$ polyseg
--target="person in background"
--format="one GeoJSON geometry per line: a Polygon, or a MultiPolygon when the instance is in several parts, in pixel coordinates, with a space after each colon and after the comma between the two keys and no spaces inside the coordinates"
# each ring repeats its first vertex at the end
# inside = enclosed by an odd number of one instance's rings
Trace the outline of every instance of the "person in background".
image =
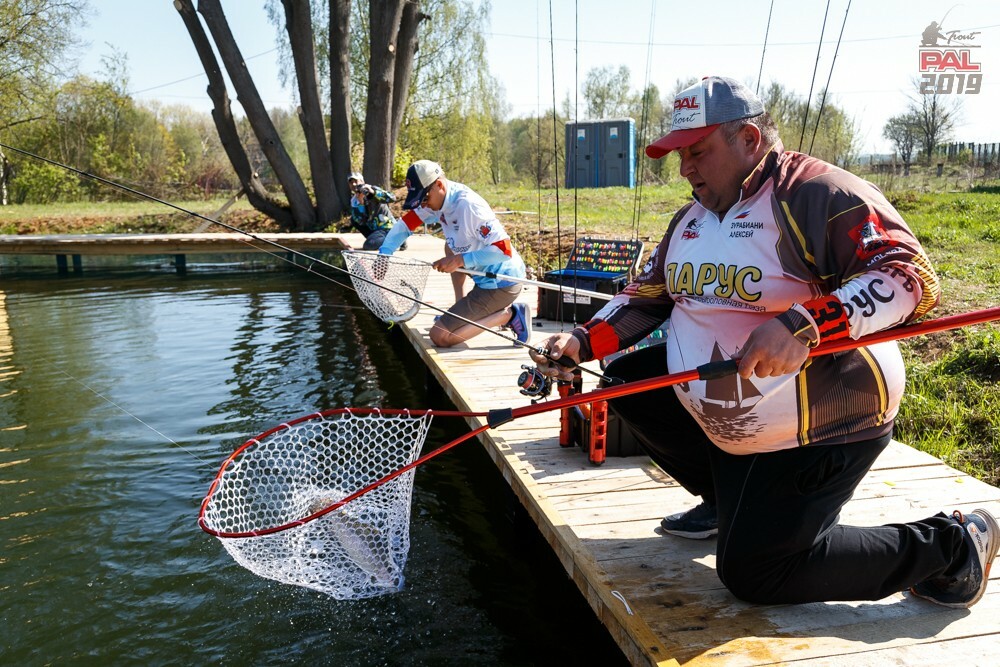
{"type": "Polygon", "coordinates": [[[494,274],[497,278],[473,276],[474,286],[468,294],[462,295],[456,284],[456,303],[433,324],[429,334],[433,344],[439,347],[450,347],[463,342],[482,332],[483,328],[506,327],[513,331],[518,341],[526,343],[530,338],[532,317],[529,305],[515,302],[522,289],[521,283],[503,280],[504,275],[519,278],[526,277],[526,267],[505,229],[484,199],[466,185],[447,179],[439,164],[428,160],[419,160],[409,167],[406,178],[407,194],[403,208],[411,213],[396,221],[379,250],[383,254],[393,254],[412,232],[424,223],[439,222],[446,241],[445,256],[435,261],[432,266],[438,271],[453,274],[461,268],[494,274]],[[459,319],[476,322],[479,327],[459,319]]]}
{"type": "MultiPolygon", "coordinates": [[[[600,358],[635,343],[669,318],[667,344],[617,358],[604,369],[605,376],[630,382],[732,358],[739,373],[614,399],[608,405],[631,429],[655,462],[701,502],[693,509],[663,518],[661,530],[690,539],[718,535],[716,570],[721,581],[738,599],[765,604],[878,599],[903,591],[947,607],[969,607],[982,597],[1000,541],[997,519],[986,509],[960,510],[915,521],[871,527],[842,525],[839,513],[890,440],[905,383],[905,367],[895,341],[809,358],[809,350],[822,342],[859,337],[911,321],[927,313],[939,301],[940,283],[925,253],[904,220],[874,185],[821,160],[783,148],[774,123],[757,96],[734,79],[710,76],[675,96],[671,131],[645,149],[654,160],[676,150],[694,198],[675,214],[641,274],[587,323],[543,343],[552,358],[566,357],[577,363],[600,358]]],[[[569,379],[569,374],[536,352],[529,353],[544,373],[569,379]]]]}
{"type": "Polygon", "coordinates": [[[363,250],[378,250],[382,244],[395,219],[390,210],[388,204],[395,201],[395,197],[392,193],[365,182],[361,172],[352,172],[348,178],[348,185],[352,194],[350,204],[350,224],[365,237],[363,250]]]}

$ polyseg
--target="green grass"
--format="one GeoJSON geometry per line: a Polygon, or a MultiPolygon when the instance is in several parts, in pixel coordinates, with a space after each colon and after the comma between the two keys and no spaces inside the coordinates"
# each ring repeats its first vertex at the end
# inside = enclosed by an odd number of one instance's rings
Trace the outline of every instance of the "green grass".
{"type": "Polygon", "coordinates": [[[620,187],[576,189],[549,189],[538,191],[516,186],[475,186],[476,190],[495,208],[530,212],[539,216],[530,216],[533,223],[541,222],[542,230],[559,231],[572,237],[575,229],[581,236],[587,234],[627,238],[634,237],[633,230],[638,219],[639,237],[659,241],[668,222],[675,211],[690,198],[690,188],[685,181],[675,181],[667,185],[645,186],[641,189],[620,187]]]}
{"type": "MultiPolygon", "coordinates": [[[[157,232],[162,233],[188,231],[200,225],[200,221],[161,203],[143,200],[120,202],[63,202],[44,205],[31,204],[0,206],[0,234],[115,233],[157,232]]],[[[228,201],[229,196],[212,199],[170,202],[180,208],[206,216],[211,217],[228,201]]],[[[228,212],[252,210],[245,198],[241,198],[229,208],[228,212]]],[[[218,227],[212,231],[222,231],[218,227]]]]}
{"type": "MultiPolygon", "coordinates": [[[[171,212],[170,208],[161,203],[145,200],[119,202],[62,202],[43,205],[29,204],[14,204],[7,206],[0,206],[0,221],[42,217],[48,218],[81,216],[94,217],[119,217],[133,215],[150,215],[171,212]]],[[[228,195],[216,198],[185,201],[170,201],[174,205],[203,214],[207,214],[216,211],[228,201],[228,195]]],[[[233,204],[230,210],[251,208],[244,197],[233,204]]]]}
{"type": "Polygon", "coordinates": [[[984,327],[962,332],[955,337],[951,349],[937,360],[927,361],[904,346],[908,372],[907,388],[897,420],[896,438],[927,452],[947,463],[993,485],[1000,483],[1000,409],[1000,334],[1000,330],[994,327],[984,327]]]}

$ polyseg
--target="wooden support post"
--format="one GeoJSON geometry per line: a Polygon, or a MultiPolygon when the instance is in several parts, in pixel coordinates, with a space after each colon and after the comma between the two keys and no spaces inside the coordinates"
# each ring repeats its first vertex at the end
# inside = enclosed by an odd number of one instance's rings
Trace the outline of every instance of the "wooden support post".
{"type": "Polygon", "coordinates": [[[177,275],[186,275],[186,254],[177,254],[174,256],[175,260],[175,267],[177,275]]]}
{"type": "Polygon", "coordinates": [[[195,233],[203,233],[213,226],[214,222],[219,220],[224,213],[245,193],[242,187],[226,203],[210,216],[211,220],[203,222],[195,231],[195,233]]]}
{"type": "MultiPolygon", "coordinates": [[[[559,444],[562,447],[569,447],[573,445],[571,408],[562,408],[560,411],[560,421],[559,444]]],[[[559,381],[557,386],[559,397],[565,398],[571,395],[572,387],[569,382],[559,381]]]]}
{"type": "Polygon", "coordinates": [[[590,437],[589,460],[596,465],[600,465],[604,463],[606,459],[608,408],[607,401],[595,401],[590,405],[592,406],[590,418],[590,437]]]}
{"type": "Polygon", "coordinates": [[[60,275],[68,274],[68,265],[66,255],[60,254],[56,256],[57,266],[57,270],[60,275]]]}
{"type": "Polygon", "coordinates": [[[73,254],[72,257],[73,272],[76,274],[82,274],[82,260],[81,255],[77,254],[73,254]]]}

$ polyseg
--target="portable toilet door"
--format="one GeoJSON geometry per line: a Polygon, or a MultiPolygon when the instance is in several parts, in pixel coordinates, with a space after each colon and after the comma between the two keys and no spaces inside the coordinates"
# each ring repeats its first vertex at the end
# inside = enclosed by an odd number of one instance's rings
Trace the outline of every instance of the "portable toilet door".
{"type": "Polygon", "coordinates": [[[597,174],[598,160],[597,149],[598,131],[597,124],[593,122],[571,122],[566,124],[566,143],[567,149],[566,172],[566,186],[570,188],[586,188],[598,186],[597,174]]]}
{"type": "Polygon", "coordinates": [[[599,152],[600,156],[598,172],[598,187],[616,186],[635,187],[635,124],[632,118],[601,120],[599,152]]]}

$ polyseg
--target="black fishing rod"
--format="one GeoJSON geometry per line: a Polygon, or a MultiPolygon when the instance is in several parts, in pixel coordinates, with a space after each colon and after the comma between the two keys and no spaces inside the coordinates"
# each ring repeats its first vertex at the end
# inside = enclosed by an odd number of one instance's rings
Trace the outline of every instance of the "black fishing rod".
{"type": "MultiPolygon", "coordinates": [[[[173,203],[125,185],[25,150],[0,142],[0,147],[66,170],[99,183],[112,187],[135,197],[163,205],[194,218],[217,225],[226,229],[308,261],[310,265],[304,266],[282,255],[257,246],[247,241],[243,241],[247,245],[347,289],[358,292],[353,286],[342,283],[330,276],[313,270],[314,265],[320,265],[348,275],[353,279],[356,279],[444,314],[447,310],[419,299],[410,294],[406,294],[385,286],[378,282],[352,273],[347,270],[253,233],[221,221],[190,210],[173,203]]],[[[517,346],[526,348],[558,364],[568,368],[575,366],[569,359],[552,359],[549,351],[541,347],[536,348],[513,337],[509,337],[491,328],[451,312],[452,316],[483,331],[493,334],[517,346]]],[[[603,380],[605,375],[580,366],[580,370],[603,380]]]]}

